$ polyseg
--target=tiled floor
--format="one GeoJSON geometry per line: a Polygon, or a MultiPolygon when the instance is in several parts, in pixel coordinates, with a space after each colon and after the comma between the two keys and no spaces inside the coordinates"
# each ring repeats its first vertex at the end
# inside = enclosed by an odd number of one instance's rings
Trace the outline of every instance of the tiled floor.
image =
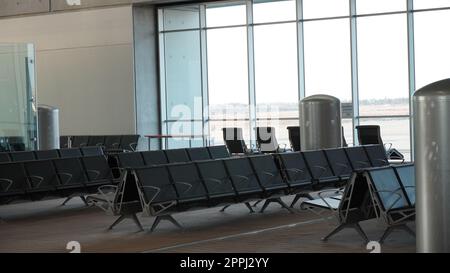
{"type": "MultiPolygon", "coordinates": [[[[140,233],[132,221],[126,220],[111,231],[105,230],[115,218],[96,208],[84,207],[80,200],[73,200],[64,207],[59,206],[63,200],[51,200],[47,201],[0,206],[0,216],[5,220],[0,223],[0,252],[67,252],[66,247],[67,241],[80,241],[82,252],[369,252],[357,233],[351,229],[345,230],[326,242],[319,240],[333,228],[333,224],[328,222],[308,211],[297,209],[295,214],[291,214],[276,204],[271,204],[264,214],[257,213],[249,214],[245,205],[235,205],[222,212],[217,208],[213,208],[191,211],[173,215],[185,228],[181,230],[167,222],[162,222],[153,234],[148,231],[154,218],[148,217],[140,217],[146,230],[140,233]]],[[[400,231],[395,231],[381,247],[381,252],[415,252],[415,239],[409,235],[400,231]]],[[[369,221],[362,224],[370,239],[377,240],[381,235],[385,226],[379,221],[369,221]]],[[[289,202],[291,196],[284,199],[289,202]]]]}

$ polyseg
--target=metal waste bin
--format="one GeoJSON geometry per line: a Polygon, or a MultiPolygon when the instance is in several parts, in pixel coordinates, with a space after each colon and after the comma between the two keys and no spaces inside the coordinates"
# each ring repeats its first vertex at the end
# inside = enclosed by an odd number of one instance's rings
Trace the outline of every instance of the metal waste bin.
{"type": "Polygon", "coordinates": [[[300,101],[300,128],[301,150],[315,150],[320,149],[342,147],[341,106],[340,100],[332,96],[319,94],[320,95],[313,95],[305,98],[300,101]]]}
{"type": "Polygon", "coordinates": [[[428,85],[416,91],[413,97],[414,115],[413,113],[414,125],[415,172],[416,184],[416,244],[418,252],[450,252],[450,137],[450,79],[445,79],[428,85]]]}
{"type": "Polygon", "coordinates": [[[38,105],[38,141],[39,145],[38,148],[39,150],[58,149],[60,148],[60,144],[59,135],[60,137],[59,128],[59,110],[58,108],[46,105],[38,105]]]}

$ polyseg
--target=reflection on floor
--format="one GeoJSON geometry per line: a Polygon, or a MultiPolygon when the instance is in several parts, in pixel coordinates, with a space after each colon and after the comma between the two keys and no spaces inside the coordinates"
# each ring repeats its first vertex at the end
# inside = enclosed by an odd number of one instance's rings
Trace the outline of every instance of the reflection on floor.
{"type": "MultiPolygon", "coordinates": [[[[326,243],[319,240],[333,228],[333,224],[306,210],[297,210],[295,214],[291,214],[276,204],[270,205],[266,212],[249,214],[245,205],[233,205],[224,212],[219,212],[220,208],[213,208],[176,214],[173,216],[184,226],[183,231],[167,222],[162,222],[153,234],[148,231],[154,218],[140,217],[146,231],[138,232],[132,221],[126,221],[120,224],[112,231],[107,231],[106,227],[115,219],[96,208],[85,207],[79,200],[73,200],[64,207],[59,206],[63,200],[53,200],[0,206],[0,216],[3,220],[0,224],[0,252],[68,252],[65,245],[70,241],[80,241],[82,252],[370,252],[355,231],[350,229],[341,232],[326,243]]],[[[415,240],[407,234],[396,230],[381,247],[381,252],[415,252],[415,240]]],[[[361,224],[371,240],[379,239],[384,229],[384,225],[377,221],[370,221],[361,224]]],[[[285,197],[286,203],[293,197],[285,197]]]]}

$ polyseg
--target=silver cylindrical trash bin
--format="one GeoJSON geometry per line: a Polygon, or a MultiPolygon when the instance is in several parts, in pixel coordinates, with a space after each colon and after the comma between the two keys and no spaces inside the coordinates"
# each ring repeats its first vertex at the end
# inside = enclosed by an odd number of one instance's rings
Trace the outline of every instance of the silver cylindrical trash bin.
{"type": "Polygon", "coordinates": [[[59,109],[51,106],[45,105],[38,105],[38,137],[39,149],[42,150],[55,149],[59,149],[60,145],[59,136],[60,136],[59,129],[59,109]]]}
{"type": "Polygon", "coordinates": [[[450,252],[450,129],[450,79],[446,79],[428,85],[416,91],[413,97],[414,114],[414,134],[416,193],[416,244],[418,252],[450,252]]]}
{"type": "Polygon", "coordinates": [[[332,96],[319,94],[320,95],[313,95],[305,98],[300,101],[300,128],[301,150],[314,150],[328,148],[342,147],[341,110],[341,105],[340,100],[332,96]]]}

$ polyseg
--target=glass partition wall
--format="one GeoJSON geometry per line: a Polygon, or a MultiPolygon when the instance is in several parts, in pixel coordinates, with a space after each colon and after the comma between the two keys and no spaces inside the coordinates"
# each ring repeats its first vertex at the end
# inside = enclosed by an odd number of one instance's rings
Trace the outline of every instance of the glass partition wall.
{"type": "Polygon", "coordinates": [[[241,127],[248,145],[255,145],[255,126],[274,126],[280,143],[288,143],[286,126],[299,125],[298,101],[306,96],[320,93],[335,96],[342,101],[344,131],[347,142],[357,144],[355,125],[375,124],[380,125],[384,142],[390,143],[410,158],[412,150],[411,96],[415,90],[433,81],[445,78],[450,76],[448,45],[450,38],[436,31],[450,26],[450,1],[408,0],[253,0],[204,2],[182,6],[159,7],[160,67],[164,133],[180,132],[204,135],[195,145],[211,145],[223,143],[222,127],[241,127]],[[170,127],[175,121],[178,126],[170,127]]]}
{"type": "Polygon", "coordinates": [[[36,98],[35,81],[35,72],[34,49],[33,45],[29,44],[0,44],[0,152],[5,151],[15,151],[32,150],[36,149],[37,141],[37,128],[35,98],[36,98]]]}

